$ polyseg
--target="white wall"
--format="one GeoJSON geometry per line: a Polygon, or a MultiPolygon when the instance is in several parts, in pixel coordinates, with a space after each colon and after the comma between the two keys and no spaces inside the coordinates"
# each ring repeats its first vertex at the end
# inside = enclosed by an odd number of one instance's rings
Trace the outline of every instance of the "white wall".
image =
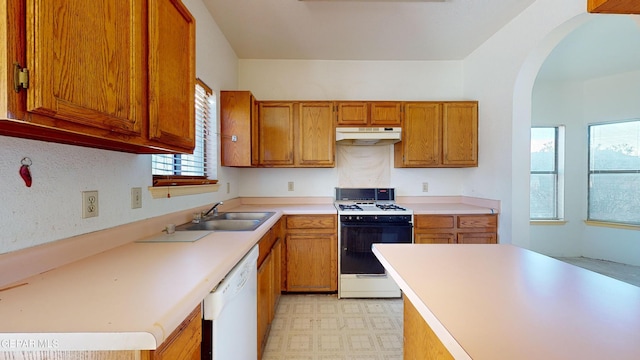
{"type": "Polygon", "coordinates": [[[537,0],[465,59],[464,68],[465,73],[464,96],[479,99],[480,107],[479,162],[481,166],[472,172],[464,184],[463,195],[500,199],[502,203],[500,241],[529,248],[529,143],[531,119],[531,95],[536,75],[543,61],[554,46],[572,29],[580,23],[575,17],[586,13],[585,1],[581,0],[558,1],[554,0],[537,0]]]}
{"type": "Polygon", "coordinates": [[[552,256],[578,256],[582,255],[584,224],[586,213],[586,191],[587,187],[586,170],[587,161],[586,156],[586,128],[583,123],[584,103],[584,84],[580,82],[560,82],[544,83],[536,82],[533,93],[532,108],[532,126],[550,126],[565,125],[565,182],[564,211],[566,223],[562,225],[531,225],[530,249],[552,256]]]}
{"type": "MultiPolygon", "coordinates": [[[[53,241],[71,236],[99,230],[147,218],[204,205],[223,199],[237,196],[237,175],[234,170],[219,169],[220,178],[233,184],[234,194],[216,193],[194,196],[174,197],[170,199],[152,199],[146,189],[151,183],[151,173],[150,156],[130,154],[0,136],[0,182],[3,188],[2,202],[0,206],[0,254],[53,241]],[[81,190],[99,190],[99,216],[95,218],[81,219],[81,190]],[[17,174],[22,157],[31,157],[32,163],[33,186],[28,189],[17,174]],[[130,210],[130,187],[143,187],[143,208],[130,210]]],[[[215,90],[237,87],[237,58],[206,9],[200,0],[186,0],[185,3],[197,19],[197,75],[215,90]]]]}
{"type": "Polygon", "coordinates": [[[465,60],[465,95],[480,100],[480,118],[485,121],[480,131],[480,163],[489,162],[488,166],[479,167],[465,184],[464,195],[502,199],[501,223],[506,224],[500,232],[501,240],[551,255],[575,256],[580,255],[634,264],[640,263],[637,255],[640,251],[636,231],[586,227],[582,222],[586,217],[586,152],[586,123],[601,118],[638,116],[637,76],[628,77],[633,89],[616,87],[618,79],[601,79],[585,83],[582,92],[575,83],[552,87],[541,85],[537,94],[532,93],[537,73],[548,54],[567,34],[596,15],[586,13],[584,0],[573,0],[560,2],[553,0],[538,0],[479,48],[465,60]],[[562,228],[529,228],[529,197],[530,131],[532,112],[540,124],[559,119],[545,119],[555,111],[568,118],[560,122],[567,125],[567,159],[576,162],[568,165],[566,200],[572,208],[566,209],[569,223],[562,228]],[[547,109],[532,109],[532,99],[547,102],[547,109]],[[604,99],[611,98],[611,105],[603,106],[604,99]],[[585,96],[575,96],[574,91],[585,96]]]}
{"type": "Polygon", "coordinates": [[[583,256],[636,265],[640,265],[640,245],[638,232],[634,230],[589,226],[584,223],[587,215],[587,171],[588,125],[592,123],[640,118],[640,72],[630,72],[586,81],[562,82],[537,82],[534,88],[533,98],[532,125],[566,125],[566,138],[565,171],[566,175],[565,198],[565,225],[531,225],[531,249],[553,256],[583,256]]]}

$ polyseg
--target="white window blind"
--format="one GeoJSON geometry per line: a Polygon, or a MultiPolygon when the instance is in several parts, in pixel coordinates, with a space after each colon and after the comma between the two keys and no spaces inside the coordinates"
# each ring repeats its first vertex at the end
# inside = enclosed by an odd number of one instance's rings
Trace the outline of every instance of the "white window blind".
{"type": "Polygon", "coordinates": [[[154,185],[188,185],[208,183],[207,178],[209,174],[208,168],[210,161],[207,160],[214,156],[209,156],[207,149],[211,138],[211,119],[215,117],[216,104],[216,100],[212,90],[199,79],[196,81],[195,98],[195,115],[196,145],[193,154],[166,154],[152,155],[152,173],[154,176],[154,185]]]}

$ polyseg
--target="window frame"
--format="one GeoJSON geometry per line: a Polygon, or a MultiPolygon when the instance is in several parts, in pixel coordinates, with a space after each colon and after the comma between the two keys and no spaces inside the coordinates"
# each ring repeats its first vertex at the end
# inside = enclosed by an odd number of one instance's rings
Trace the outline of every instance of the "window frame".
{"type": "MultiPolygon", "coordinates": [[[[530,170],[530,180],[533,175],[554,175],[554,203],[553,216],[549,217],[532,217],[530,208],[530,221],[535,222],[542,222],[551,221],[555,222],[560,221],[564,221],[564,145],[565,129],[564,125],[538,125],[530,127],[532,130],[537,128],[542,129],[554,129],[554,158],[553,170],[537,171],[530,170]]],[[[530,207],[531,205],[531,189],[530,191],[530,207]]]]}

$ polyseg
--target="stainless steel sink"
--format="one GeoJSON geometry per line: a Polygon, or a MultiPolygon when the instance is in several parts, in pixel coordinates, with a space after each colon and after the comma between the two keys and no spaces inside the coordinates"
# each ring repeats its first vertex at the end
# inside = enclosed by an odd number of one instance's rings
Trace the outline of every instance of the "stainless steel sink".
{"type": "Polygon", "coordinates": [[[198,223],[188,223],[177,226],[175,231],[195,231],[199,230],[230,231],[252,231],[256,229],[275,213],[273,212],[228,212],[226,213],[220,213],[212,217],[205,218],[198,223]]]}
{"type": "Polygon", "coordinates": [[[261,220],[266,219],[272,216],[275,212],[226,212],[224,213],[220,213],[212,218],[217,219],[241,220],[261,220]]]}

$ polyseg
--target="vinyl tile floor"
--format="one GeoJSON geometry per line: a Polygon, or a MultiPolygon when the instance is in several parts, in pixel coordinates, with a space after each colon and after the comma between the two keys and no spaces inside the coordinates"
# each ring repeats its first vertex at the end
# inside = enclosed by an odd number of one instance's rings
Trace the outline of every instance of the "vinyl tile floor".
{"type": "Polygon", "coordinates": [[[640,287],[640,266],[635,266],[608,261],[582,257],[557,257],[557,259],[613,278],[623,281],[636,286],[640,287]]]}
{"type": "Polygon", "coordinates": [[[337,299],[336,295],[317,294],[319,295],[283,295],[278,305],[262,360],[401,360],[403,356],[403,304],[401,299],[337,299]]]}

